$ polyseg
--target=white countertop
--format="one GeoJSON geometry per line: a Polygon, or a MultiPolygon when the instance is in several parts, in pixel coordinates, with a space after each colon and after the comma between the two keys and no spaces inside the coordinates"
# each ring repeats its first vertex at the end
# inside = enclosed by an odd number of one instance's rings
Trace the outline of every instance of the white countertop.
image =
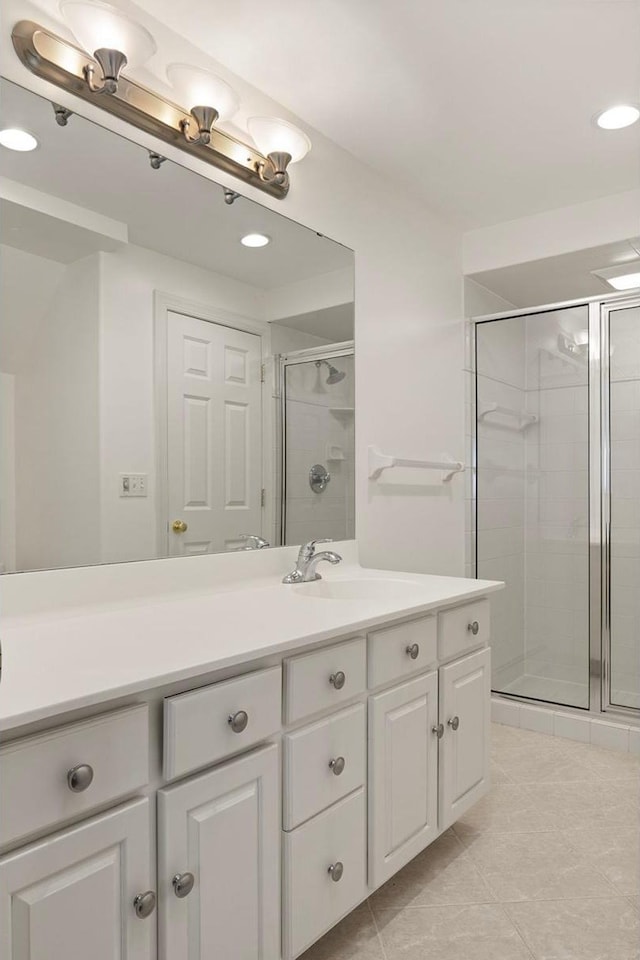
{"type": "Polygon", "coordinates": [[[322,573],[326,581],[366,579],[407,580],[414,584],[404,598],[385,598],[383,583],[380,596],[363,599],[332,599],[311,597],[294,586],[283,585],[273,572],[244,584],[240,581],[221,583],[194,592],[72,607],[6,618],[2,624],[2,672],[0,684],[0,730],[6,731],[59,714],[224,669],[366,629],[391,618],[416,615],[444,605],[488,594],[504,586],[497,582],[366,569],[351,561],[322,573]]]}

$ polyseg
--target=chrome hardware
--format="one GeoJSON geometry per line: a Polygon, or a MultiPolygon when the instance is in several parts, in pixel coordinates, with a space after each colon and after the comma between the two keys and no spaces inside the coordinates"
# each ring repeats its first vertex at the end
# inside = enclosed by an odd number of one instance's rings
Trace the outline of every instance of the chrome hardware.
{"type": "Polygon", "coordinates": [[[241,710],[228,717],[228,722],[231,728],[234,733],[242,733],[246,728],[248,724],[248,712],[241,710]]]}
{"type": "Polygon", "coordinates": [[[342,560],[341,556],[331,551],[315,552],[316,545],[320,543],[328,543],[332,540],[323,538],[310,541],[300,547],[295,569],[284,577],[282,582],[286,584],[309,582],[321,579],[321,575],[317,573],[316,567],[319,562],[326,561],[332,564],[338,564],[342,560]]]}
{"type": "Polygon", "coordinates": [[[345,761],[344,757],[340,756],[328,762],[331,769],[334,775],[339,776],[342,774],[345,768],[345,761]]]}
{"type": "Polygon", "coordinates": [[[335,673],[330,675],[329,679],[329,683],[333,685],[336,690],[340,690],[344,687],[346,679],[345,673],[343,671],[339,671],[335,673]]]}
{"type": "Polygon", "coordinates": [[[420,649],[418,643],[414,643],[406,647],[406,652],[412,660],[416,660],[418,658],[420,649]]]}
{"type": "Polygon", "coordinates": [[[475,636],[479,633],[479,622],[476,620],[468,624],[467,629],[470,632],[475,636]]]}
{"type": "Polygon", "coordinates": [[[138,895],[134,898],[133,903],[134,909],[137,917],[141,919],[145,919],[151,915],[154,911],[156,906],[156,893],[150,890],[138,895]]]}
{"type": "Polygon", "coordinates": [[[334,882],[339,882],[343,876],[344,870],[344,866],[342,862],[338,861],[328,867],[328,872],[334,882]]]}
{"type": "Polygon", "coordinates": [[[192,890],[195,882],[194,874],[188,872],[177,874],[172,878],[172,884],[176,897],[180,899],[187,897],[192,890]]]}
{"type": "Polygon", "coordinates": [[[246,542],[244,546],[237,548],[238,551],[250,551],[268,548],[270,544],[267,540],[257,535],[243,535],[238,538],[246,542]]]}
{"type": "Polygon", "coordinates": [[[314,493],[323,493],[331,480],[331,476],[322,464],[314,464],[309,471],[309,485],[314,493]]]}
{"type": "Polygon", "coordinates": [[[432,727],[432,733],[437,736],[438,740],[442,738],[444,734],[444,724],[440,723],[432,727]]]}
{"type": "Polygon", "coordinates": [[[88,764],[79,764],[68,771],[67,776],[67,783],[70,790],[75,793],[80,793],[87,789],[92,783],[94,776],[93,768],[88,764]]]}
{"type": "Polygon", "coordinates": [[[183,533],[187,531],[188,527],[187,523],[183,520],[177,519],[172,524],[172,529],[174,533],[183,533]]]}
{"type": "Polygon", "coordinates": [[[447,724],[452,730],[457,731],[460,724],[459,716],[455,716],[447,721],[447,724]]]}

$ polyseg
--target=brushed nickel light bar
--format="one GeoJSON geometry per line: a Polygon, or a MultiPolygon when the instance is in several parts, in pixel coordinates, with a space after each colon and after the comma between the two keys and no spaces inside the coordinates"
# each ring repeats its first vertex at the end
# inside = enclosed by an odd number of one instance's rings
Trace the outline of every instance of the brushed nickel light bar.
{"type": "Polygon", "coordinates": [[[123,75],[128,59],[115,50],[97,49],[93,56],[32,21],[24,20],[17,23],[11,33],[14,49],[23,64],[35,75],[126,121],[136,127],[228,173],[277,198],[283,199],[289,191],[288,164],[304,157],[311,145],[304,134],[286,121],[259,117],[249,120],[250,131],[257,143],[266,145],[264,154],[217,128],[218,110],[215,104],[193,104],[186,110],[123,75]],[[96,64],[103,78],[96,78],[96,64]]]}

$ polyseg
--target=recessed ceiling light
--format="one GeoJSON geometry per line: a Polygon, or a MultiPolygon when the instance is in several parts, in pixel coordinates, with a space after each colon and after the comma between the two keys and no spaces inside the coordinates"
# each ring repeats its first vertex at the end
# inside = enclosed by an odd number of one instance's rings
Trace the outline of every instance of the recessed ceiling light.
{"type": "Polygon", "coordinates": [[[619,291],[631,290],[640,287],[640,260],[637,258],[620,264],[591,271],[591,273],[603,280],[610,286],[619,291]]]}
{"type": "Polygon", "coordinates": [[[628,290],[640,287],[640,272],[636,272],[616,277],[608,278],[607,281],[614,289],[621,291],[628,290]]]}
{"type": "Polygon", "coordinates": [[[623,128],[631,125],[640,119],[640,108],[634,105],[623,104],[614,106],[603,111],[597,115],[596,120],[597,125],[603,129],[613,130],[623,128]]]}
{"type": "Polygon", "coordinates": [[[243,236],[240,242],[245,246],[254,248],[266,246],[270,241],[270,237],[257,233],[254,233],[243,236]]]}
{"type": "Polygon", "coordinates": [[[37,139],[31,134],[19,128],[7,128],[0,131],[0,145],[12,150],[22,152],[26,152],[34,150],[38,145],[37,139]]]}

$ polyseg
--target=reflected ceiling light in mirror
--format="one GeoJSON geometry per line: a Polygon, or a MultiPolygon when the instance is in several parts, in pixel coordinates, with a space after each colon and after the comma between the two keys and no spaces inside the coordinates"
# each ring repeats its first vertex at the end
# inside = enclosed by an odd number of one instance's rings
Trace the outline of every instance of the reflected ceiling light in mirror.
{"type": "Polygon", "coordinates": [[[102,72],[102,84],[95,83],[95,64],[88,64],[83,71],[90,90],[94,93],[114,94],[117,90],[119,76],[125,66],[133,67],[141,65],[157,51],[156,43],[148,30],[110,4],[83,0],[64,0],[60,5],[61,13],[74,36],[83,49],[98,63],[102,72]]]}
{"type": "Polygon", "coordinates": [[[35,150],[38,145],[38,140],[30,133],[22,129],[16,128],[6,128],[0,131],[0,145],[8,149],[19,152],[27,152],[35,150]]]}
{"type": "Polygon", "coordinates": [[[185,138],[189,143],[210,144],[212,129],[216,121],[230,119],[239,109],[239,98],[232,88],[221,78],[205,70],[187,64],[175,63],[166,68],[168,80],[175,89],[181,102],[185,104],[192,118],[185,118],[181,123],[181,128],[185,138]],[[198,131],[198,136],[192,136],[189,131],[193,119],[198,131]]]}
{"type": "Polygon", "coordinates": [[[302,131],[287,121],[278,118],[262,117],[252,117],[246,122],[249,132],[259,149],[267,157],[267,162],[261,165],[259,172],[261,179],[267,182],[273,180],[277,183],[284,184],[288,182],[287,168],[289,164],[297,162],[304,158],[311,148],[311,141],[302,131]]]}
{"type": "Polygon", "coordinates": [[[245,247],[254,248],[264,247],[270,243],[270,237],[257,233],[252,233],[241,238],[241,244],[245,246],[245,247]]]}
{"type": "Polygon", "coordinates": [[[638,106],[629,104],[620,104],[607,109],[603,111],[596,116],[596,123],[600,128],[608,130],[615,130],[624,128],[632,125],[640,119],[640,109],[638,106]]]}

